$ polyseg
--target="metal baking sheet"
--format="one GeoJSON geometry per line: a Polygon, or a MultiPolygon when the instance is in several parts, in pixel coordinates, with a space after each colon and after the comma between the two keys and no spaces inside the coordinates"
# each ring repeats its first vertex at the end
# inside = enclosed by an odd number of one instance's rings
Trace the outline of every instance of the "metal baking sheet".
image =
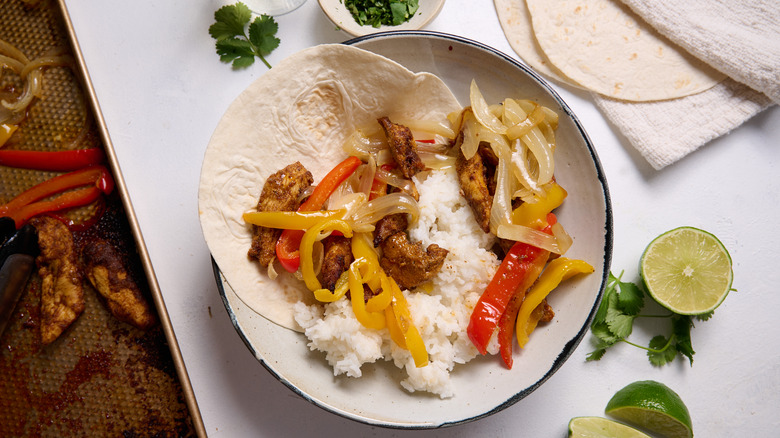
{"type": "MultiPolygon", "coordinates": [[[[117,188],[105,202],[105,206],[88,206],[72,215],[90,215],[90,209],[105,208],[103,227],[98,231],[124,249],[130,260],[129,266],[155,310],[159,323],[150,330],[140,330],[117,320],[108,311],[97,293],[85,282],[86,310],[53,344],[41,346],[39,332],[40,278],[33,274],[0,341],[0,436],[206,436],[205,430],[188,376],[120,170],[64,1],[0,0],[0,38],[18,48],[31,59],[52,52],[61,52],[73,58],[70,66],[46,68],[43,79],[44,95],[33,103],[20,127],[5,148],[55,150],[73,146],[74,141],[104,148],[117,188]]],[[[5,203],[22,191],[57,174],[0,166],[0,205],[5,203]]],[[[5,73],[0,80],[0,90],[22,86],[19,78],[5,73]]]]}

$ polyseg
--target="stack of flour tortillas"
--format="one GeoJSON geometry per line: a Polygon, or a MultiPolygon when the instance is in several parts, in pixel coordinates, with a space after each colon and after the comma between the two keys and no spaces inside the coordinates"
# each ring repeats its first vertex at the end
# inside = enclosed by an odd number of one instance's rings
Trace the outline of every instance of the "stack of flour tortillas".
{"type": "Polygon", "coordinates": [[[659,169],[674,162],[712,139],[728,132],[773,103],[780,103],[780,7],[777,0],[732,1],[728,0],[555,0],[494,0],[499,19],[510,44],[527,65],[553,80],[592,92],[598,106],[609,119],[654,168],[659,169]]]}

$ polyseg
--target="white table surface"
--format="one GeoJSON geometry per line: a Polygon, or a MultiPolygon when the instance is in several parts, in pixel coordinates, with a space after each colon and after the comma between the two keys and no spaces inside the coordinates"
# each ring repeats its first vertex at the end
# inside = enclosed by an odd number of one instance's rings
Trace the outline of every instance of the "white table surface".
{"type": "MultiPolygon", "coordinates": [[[[268,70],[260,63],[239,72],[220,62],[207,30],[222,0],[115,1],[71,0],[66,2],[112,139],[209,435],[229,437],[252,436],[506,436],[563,437],[572,416],[603,415],[604,406],[616,390],[635,380],[658,379],[676,390],[690,407],[696,436],[767,436],[777,431],[780,398],[780,305],[778,257],[780,206],[780,108],[772,107],[729,134],[659,172],[654,170],[612,129],[587,95],[554,85],[581,120],[594,143],[607,176],[614,210],[613,271],[625,270],[625,278],[636,278],[638,258],[651,238],[678,225],[693,225],[716,233],[730,250],[734,263],[735,289],[710,321],[697,323],[691,334],[695,353],[693,366],[682,360],[661,368],[651,366],[642,351],[624,344],[614,347],[601,362],[584,361],[591,348],[589,333],[564,366],[534,393],[504,411],[478,421],[441,430],[408,431],[366,426],[327,412],[303,400],[272,377],[249,352],[233,328],[219,296],[197,215],[197,188],[202,157],[216,123],[233,99],[249,84],[268,70]]],[[[502,32],[491,1],[450,0],[427,29],[456,34],[482,42],[516,58],[502,32]]],[[[328,21],[315,0],[308,0],[301,8],[277,18],[281,45],[268,58],[271,64],[312,44],[341,42],[349,38],[328,21]]]]}

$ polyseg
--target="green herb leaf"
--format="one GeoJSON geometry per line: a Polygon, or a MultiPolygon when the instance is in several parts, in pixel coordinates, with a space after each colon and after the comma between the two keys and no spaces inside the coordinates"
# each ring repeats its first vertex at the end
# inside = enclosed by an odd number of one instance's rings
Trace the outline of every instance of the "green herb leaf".
{"type": "Polygon", "coordinates": [[[251,20],[251,12],[245,4],[238,2],[237,4],[224,6],[217,10],[214,15],[215,19],[215,23],[209,28],[209,32],[212,37],[218,40],[230,37],[234,37],[243,35],[245,26],[251,20]]]}
{"type": "Polygon", "coordinates": [[[217,10],[214,15],[216,21],[209,28],[209,34],[216,39],[216,50],[222,62],[232,62],[233,68],[244,68],[253,64],[256,56],[270,69],[271,65],[263,57],[278,47],[280,40],[274,36],[278,30],[278,25],[272,17],[264,14],[258,17],[250,24],[252,14],[250,10],[245,4],[239,2],[233,5],[226,5],[217,10]],[[249,37],[246,33],[247,24],[249,25],[249,37]]]}
{"type": "Polygon", "coordinates": [[[676,339],[675,347],[678,352],[689,359],[690,365],[693,365],[693,356],[695,353],[692,347],[691,336],[691,328],[694,326],[690,316],[678,316],[673,319],[673,332],[676,339]]]}
{"type": "Polygon", "coordinates": [[[647,352],[648,359],[653,365],[660,366],[664,365],[673,361],[676,356],[677,352],[675,348],[671,348],[673,337],[668,339],[662,335],[658,335],[651,339],[649,343],[649,348],[647,352]]]}
{"type": "Polygon", "coordinates": [[[254,20],[249,27],[249,40],[256,48],[259,53],[263,55],[268,54],[279,46],[280,40],[274,36],[278,30],[278,25],[271,16],[263,15],[254,20]]]}

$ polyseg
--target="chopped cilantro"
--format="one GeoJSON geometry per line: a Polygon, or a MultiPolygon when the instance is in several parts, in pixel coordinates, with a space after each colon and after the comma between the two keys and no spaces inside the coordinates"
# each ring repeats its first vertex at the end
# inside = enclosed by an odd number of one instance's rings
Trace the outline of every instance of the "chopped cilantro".
{"type": "MultiPolygon", "coordinates": [[[[621,341],[636,347],[646,350],[648,359],[653,365],[660,366],[673,362],[678,354],[687,358],[692,366],[694,352],[691,341],[691,329],[693,325],[692,317],[673,313],[665,315],[644,315],[639,313],[643,308],[646,294],[640,286],[631,282],[623,282],[620,277],[616,277],[610,272],[602,301],[591,324],[591,332],[595,338],[595,350],[587,354],[586,361],[593,361],[600,360],[605,354],[607,349],[621,341]],[[633,329],[633,324],[636,319],[641,317],[669,318],[671,322],[671,332],[668,337],[663,335],[657,335],[650,340],[647,347],[636,344],[627,340],[633,329]]],[[[695,317],[700,320],[707,320],[712,316],[712,312],[695,317]]]]}
{"type": "Polygon", "coordinates": [[[396,26],[410,20],[418,10],[418,0],[340,0],[347,8],[357,23],[361,25],[367,25],[378,29],[381,25],[396,26]]]}
{"type": "Polygon", "coordinates": [[[278,25],[272,17],[265,14],[258,16],[251,22],[252,12],[242,1],[232,5],[226,5],[217,10],[214,15],[216,21],[209,28],[210,35],[216,39],[216,50],[222,62],[232,62],[233,68],[241,68],[251,66],[257,56],[269,69],[271,66],[264,57],[270,53],[279,46],[280,40],[274,36],[278,30],[278,25]],[[248,36],[245,30],[248,23],[248,36]]]}

